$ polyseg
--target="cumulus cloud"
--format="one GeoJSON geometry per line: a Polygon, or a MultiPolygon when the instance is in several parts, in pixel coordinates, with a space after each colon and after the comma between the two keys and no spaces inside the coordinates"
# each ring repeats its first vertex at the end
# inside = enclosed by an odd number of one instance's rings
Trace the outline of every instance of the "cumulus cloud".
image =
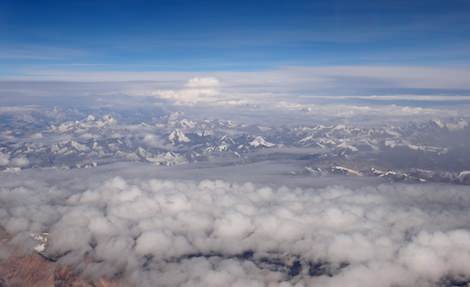
{"type": "Polygon", "coordinates": [[[260,84],[246,79],[246,74],[242,77],[245,81],[236,78],[242,75],[233,75],[233,79],[226,75],[223,79],[225,84],[222,90],[221,80],[214,77],[197,77],[191,78],[179,89],[161,89],[149,91],[141,91],[129,90],[128,94],[136,96],[146,96],[151,95],[178,105],[192,105],[197,104],[210,107],[216,106],[222,109],[227,107],[231,109],[240,108],[239,114],[247,114],[251,113],[258,116],[260,112],[275,113],[283,112],[298,111],[307,116],[312,115],[326,117],[344,117],[373,116],[406,117],[413,116],[426,117],[439,115],[454,116],[467,113],[467,109],[450,109],[439,106],[428,107],[396,105],[392,102],[403,100],[434,101],[441,102],[448,98],[454,101],[464,101],[470,98],[462,96],[419,96],[413,97],[409,95],[389,96],[364,96],[316,95],[315,89],[311,90],[311,95],[301,96],[297,93],[284,88],[289,85],[287,80],[274,78],[274,84],[268,79],[260,79],[260,84]],[[343,103],[342,101],[355,99],[369,101],[365,104],[359,104],[343,103]],[[275,83],[282,83],[286,81],[285,86],[277,87],[275,83]],[[379,105],[377,101],[389,101],[379,105]],[[271,90],[275,87],[278,91],[271,90]],[[269,88],[263,86],[269,84],[269,88]]]}
{"type": "Polygon", "coordinates": [[[215,100],[220,93],[219,89],[220,83],[217,78],[209,77],[196,77],[190,79],[185,85],[183,89],[175,90],[161,90],[153,91],[152,95],[160,97],[164,99],[175,101],[175,102],[189,104],[187,103],[209,102],[215,100]]]}
{"type": "Polygon", "coordinates": [[[249,183],[240,184],[206,180],[199,182],[158,180],[128,180],[116,177],[84,187],[73,186],[64,188],[38,180],[31,183],[11,184],[0,187],[0,225],[13,235],[16,242],[24,242],[30,233],[48,232],[48,245],[44,253],[91,276],[119,277],[141,286],[187,286],[436,286],[447,278],[470,278],[470,235],[469,212],[470,195],[465,187],[445,185],[382,185],[352,189],[340,186],[311,189],[279,187],[262,187],[249,183]]]}
{"type": "Polygon", "coordinates": [[[11,164],[14,166],[19,167],[24,167],[28,165],[29,165],[29,161],[26,157],[20,156],[22,157],[18,157],[11,160],[11,164]]]}
{"type": "Polygon", "coordinates": [[[209,77],[201,78],[203,77],[195,77],[197,78],[193,78],[188,81],[185,86],[188,88],[215,88],[219,86],[220,84],[219,80],[217,78],[209,77]]]}
{"type": "Polygon", "coordinates": [[[10,160],[10,156],[8,154],[0,152],[0,166],[7,166],[9,164],[10,160]]]}

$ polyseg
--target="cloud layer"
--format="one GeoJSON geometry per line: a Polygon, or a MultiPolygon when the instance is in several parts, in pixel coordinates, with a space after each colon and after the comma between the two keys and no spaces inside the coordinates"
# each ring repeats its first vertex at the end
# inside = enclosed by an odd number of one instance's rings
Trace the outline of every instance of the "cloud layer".
{"type": "Polygon", "coordinates": [[[236,184],[220,181],[193,182],[158,180],[126,180],[116,177],[88,187],[63,188],[37,180],[16,184],[5,185],[0,190],[0,225],[15,236],[13,242],[31,246],[36,244],[28,234],[48,232],[48,244],[45,254],[65,264],[70,264],[90,276],[104,276],[121,278],[139,286],[222,286],[435,286],[448,279],[470,278],[470,248],[469,213],[470,195],[465,187],[441,185],[383,185],[351,189],[340,186],[312,189],[260,187],[250,183],[236,184]]]}

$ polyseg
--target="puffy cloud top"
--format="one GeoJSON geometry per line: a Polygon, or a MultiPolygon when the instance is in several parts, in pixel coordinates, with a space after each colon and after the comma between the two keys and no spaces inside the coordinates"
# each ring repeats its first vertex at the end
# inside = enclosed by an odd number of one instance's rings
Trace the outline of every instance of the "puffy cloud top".
{"type": "Polygon", "coordinates": [[[194,77],[196,78],[191,78],[186,84],[185,86],[189,88],[200,88],[217,87],[220,85],[220,81],[216,78],[212,77],[194,77]]]}
{"type": "Polygon", "coordinates": [[[220,94],[218,89],[220,84],[219,79],[210,77],[204,78],[197,77],[195,78],[191,78],[185,85],[183,89],[175,90],[159,90],[152,92],[153,95],[179,103],[189,104],[201,102],[211,102],[217,100],[217,96],[220,94]]]}
{"type": "Polygon", "coordinates": [[[186,286],[436,286],[447,278],[470,278],[470,249],[469,212],[470,195],[464,187],[437,185],[384,185],[351,189],[339,186],[313,189],[258,187],[250,183],[236,184],[220,181],[188,182],[184,181],[150,180],[132,182],[116,177],[88,189],[64,190],[39,181],[31,185],[7,186],[0,189],[0,224],[15,236],[14,241],[28,243],[30,233],[48,232],[47,256],[58,257],[60,262],[73,265],[89,275],[121,276],[139,286],[186,286]]]}

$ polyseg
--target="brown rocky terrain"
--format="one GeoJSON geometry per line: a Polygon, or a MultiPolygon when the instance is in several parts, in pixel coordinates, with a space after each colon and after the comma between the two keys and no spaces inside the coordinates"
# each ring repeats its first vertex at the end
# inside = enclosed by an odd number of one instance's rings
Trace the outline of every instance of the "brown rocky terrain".
{"type": "Polygon", "coordinates": [[[0,287],[124,287],[123,285],[111,280],[103,278],[95,280],[84,278],[75,272],[70,268],[48,260],[35,252],[30,252],[26,253],[18,247],[12,246],[9,242],[9,235],[0,226],[0,250],[6,250],[6,254],[0,254],[0,287]]]}

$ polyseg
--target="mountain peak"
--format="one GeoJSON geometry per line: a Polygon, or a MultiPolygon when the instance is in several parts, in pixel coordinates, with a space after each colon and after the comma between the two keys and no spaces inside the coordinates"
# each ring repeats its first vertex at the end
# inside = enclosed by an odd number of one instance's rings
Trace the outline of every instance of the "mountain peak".
{"type": "Polygon", "coordinates": [[[250,146],[255,147],[272,147],[276,145],[267,141],[262,137],[260,136],[256,136],[249,144],[250,146]]]}
{"type": "Polygon", "coordinates": [[[175,144],[176,143],[187,143],[191,141],[180,129],[175,129],[169,134],[168,139],[171,143],[175,144]]]}

